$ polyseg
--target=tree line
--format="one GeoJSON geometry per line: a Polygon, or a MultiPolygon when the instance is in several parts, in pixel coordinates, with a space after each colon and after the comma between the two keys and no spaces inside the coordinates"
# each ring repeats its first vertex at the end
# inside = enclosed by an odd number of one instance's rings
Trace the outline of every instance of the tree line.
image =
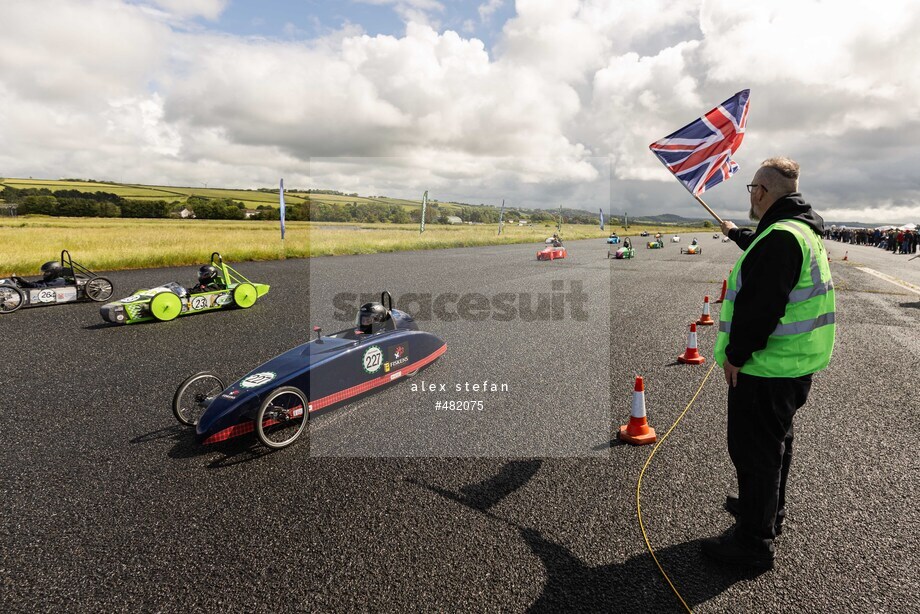
{"type": "Polygon", "coordinates": [[[153,201],[147,200],[131,200],[112,193],[98,191],[93,193],[67,189],[52,191],[46,188],[16,188],[8,186],[0,193],[7,203],[17,205],[17,214],[39,214],[53,216],[88,217],[162,218],[168,217],[173,205],[162,200],[153,201]]]}
{"type": "MultiPolygon", "coordinates": [[[[188,209],[197,219],[222,219],[239,220],[246,219],[246,205],[239,201],[191,196],[185,201],[145,200],[126,198],[113,193],[101,191],[87,192],[71,189],[51,190],[47,188],[18,188],[7,186],[0,194],[7,203],[17,205],[18,214],[37,214],[53,216],[90,217],[155,218],[177,217],[183,209],[188,209]]],[[[289,203],[286,208],[286,219],[293,221],[312,221],[407,224],[421,222],[421,207],[410,209],[397,205],[378,203],[356,202],[337,204],[309,201],[300,203],[289,203]]],[[[436,202],[429,202],[425,215],[427,224],[449,224],[451,217],[458,217],[463,222],[489,224],[497,224],[500,213],[497,207],[467,205],[448,208],[442,207],[436,202]]],[[[554,211],[507,208],[503,219],[510,223],[524,218],[533,223],[556,223],[558,216],[554,211]]],[[[567,210],[563,212],[563,224],[597,224],[597,216],[587,212],[567,210]]],[[[259,205],[249,219],[262,220],[278,220],[281,212],[276,206],[259,205]]]]}

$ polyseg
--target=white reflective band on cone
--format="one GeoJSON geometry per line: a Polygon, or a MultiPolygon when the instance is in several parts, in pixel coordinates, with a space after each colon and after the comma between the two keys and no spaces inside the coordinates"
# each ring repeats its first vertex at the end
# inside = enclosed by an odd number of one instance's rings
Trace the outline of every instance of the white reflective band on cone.
{"type": "Polygon", "coordinates": [[[631,416],[635,418],[644,418],[646,415],[644,392],[634,392],[631,411],[631,416]]]}

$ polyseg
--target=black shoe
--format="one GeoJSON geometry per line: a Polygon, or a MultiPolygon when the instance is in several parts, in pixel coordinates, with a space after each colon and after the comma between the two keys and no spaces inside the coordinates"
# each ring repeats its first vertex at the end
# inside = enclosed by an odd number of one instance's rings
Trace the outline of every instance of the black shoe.
{"type": "Polygon", "coordinates": [[[754,568],[762,570],[772,570],[774,566],[774,553],[769,551],[759,551],[744,546],[731,534],[715,538],[704,539],[701,543],[701,550],[704,555],[721,563],[754,568]]]}
{"type": "MultiPolygon", "coordinates": [[[[727,512],[737,519],[740,513],[739,500],[737,496],[733,495],[727,495],[724,507],[727,512]]],[[[782,533],[782,521],[780,520],[774,525],[775,535],[778,536],[782,533]]]]}

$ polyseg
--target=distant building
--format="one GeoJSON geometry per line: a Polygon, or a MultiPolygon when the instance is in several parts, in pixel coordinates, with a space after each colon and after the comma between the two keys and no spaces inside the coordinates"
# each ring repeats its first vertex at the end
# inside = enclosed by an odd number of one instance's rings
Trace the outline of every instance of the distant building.
{"type": "Polygon", "coordinates": [[[463,222],[461,218],[457,216],[446,216],[446,220],[448,224],[454,225],[459,224],[463,224],[463,222]]]}
{"type": "Polygon", "coordinates": [[[194,218],[194,212],[188,208],[184,208],[179,212],[179,216],[182,218],[194,218]]]}
{"type": "Polygon", "coordinates": [[[245,219],[249,219],[256,215],[257,215],[261,212],[257,210],[247,209],[246,209],[244,213],[244,217],[245,219]]]}

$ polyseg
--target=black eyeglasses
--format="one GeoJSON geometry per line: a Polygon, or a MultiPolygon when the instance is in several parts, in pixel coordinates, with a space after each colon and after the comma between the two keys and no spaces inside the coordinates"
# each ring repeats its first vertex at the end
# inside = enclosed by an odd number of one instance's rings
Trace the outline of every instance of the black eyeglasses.
{"type": "Polygon", "coordinates": [[[753,189],[756,187],[761,187],[765,193],[768,192],[767,188],[761,184],[747,184],[746,186],[749,193],[749,194],[753,193],[753,189]]]}

